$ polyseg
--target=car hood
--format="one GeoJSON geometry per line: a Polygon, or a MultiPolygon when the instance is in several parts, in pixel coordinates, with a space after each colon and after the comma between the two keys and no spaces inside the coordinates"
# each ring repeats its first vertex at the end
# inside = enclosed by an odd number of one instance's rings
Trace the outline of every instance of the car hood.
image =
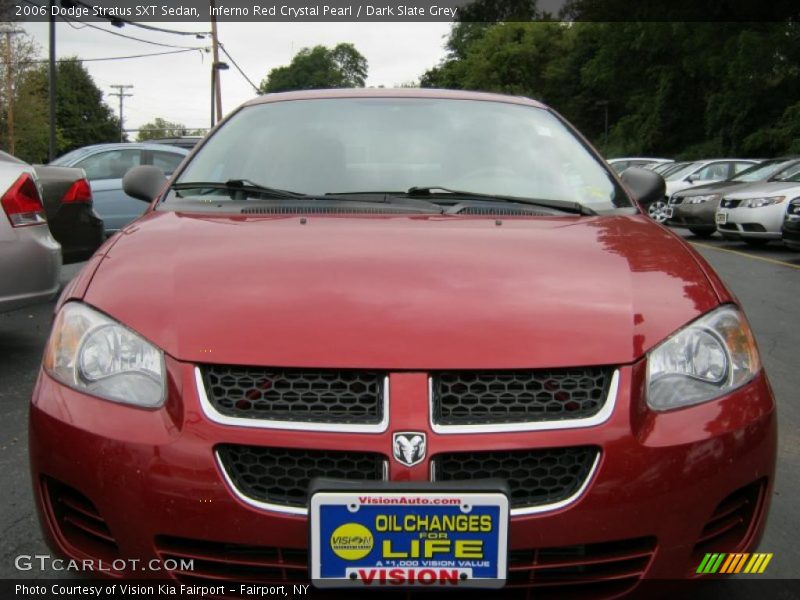
{"type": "MultiPolygon", "coordinates": [[[[665,181],[665,194],[667,198],[671,197],[674,194],[680,192],[690,192],[694,193],[696,189],[701,186],[705,187],[711,184],[708,183],[688,182],[683,179],[679,179],[677,180],[665,181]]],[[[723,183],[722,181],[717,183],[723,183]]],[[[680,195],[686,195],[685,193],[680,195]]]]}
{"type": "Polygon", "coordinates": [[[676,236],[643,216],[617,216],[496,219],[439,216],[299,217],[224,217],[152,212],[124,230],[100,264],[84,296],[86,301],[127,325],[181,361],[251,365],[380,368],[400,370],[464,368],[528,368],[629,363],[684,324],[720,302],[696,258],[676,236]]]}
{"type": "Polygon", "coordinates": [[[676,193],[677,196],[683,197],[717,193],[725,194],[736,189],[748,184],[746,182],[732,181],[721,181],[719,182],[691,187],[676,193]]]}
{"type": "Polygon", "coordinates": [[[770,182],[761,182],[749,184],[734,191],[730,194],[726,193],[724,197],[737,199],[769,196],[782,195],[789,196],[791,199],[800,195],[800,183],[796,182],[787,182],[774,181],[770,182]]]}

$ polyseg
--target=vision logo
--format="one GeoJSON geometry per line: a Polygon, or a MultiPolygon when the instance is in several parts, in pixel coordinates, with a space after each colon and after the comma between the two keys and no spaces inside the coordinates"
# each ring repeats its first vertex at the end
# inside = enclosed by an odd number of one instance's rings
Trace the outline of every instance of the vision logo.
{"type": "Polygon", "coordinates": [[[757,574],[764,573],[767,566],[773,557],[773,553],[733,553],[729,554],[723,553],[707,553],[695,572],[698,574],[725,574],[748,573],[757,574]]]}
{"type": "Polygon", "coordinates": [[[349,561],[362,559],[368,555],[372,549],[374,544],[373,536],[369,529],[362,525],[357,523],[346,523],[336,528],[332,534],[330,540],[330,546],[333,551],[338,557],[349,561]]]}

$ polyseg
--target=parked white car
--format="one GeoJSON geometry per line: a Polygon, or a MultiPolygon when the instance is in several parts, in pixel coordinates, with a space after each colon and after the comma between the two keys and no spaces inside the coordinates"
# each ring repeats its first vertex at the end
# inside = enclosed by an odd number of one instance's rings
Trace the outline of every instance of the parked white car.
{"type": "Polygon", "coordinates": [[[782,228],[787,207],[793,200],[800,199],[800,173],[788,181],[755,183],[725,195],[715,216],[718,231],[723,238],[730,240],[740,240],[752,245],[761,245],[773,240],[782,240],[782,228]]]}

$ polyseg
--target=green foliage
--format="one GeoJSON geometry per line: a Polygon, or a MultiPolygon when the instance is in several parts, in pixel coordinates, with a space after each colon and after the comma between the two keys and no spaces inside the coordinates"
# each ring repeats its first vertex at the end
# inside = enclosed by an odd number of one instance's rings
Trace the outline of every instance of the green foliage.
{"type": "Polygon", "coordinates": [[[104,104],[102,91],[97,87],[88,72],[77,58],[59,61],[57,68],[57,106],[56,110],[57,128],[63,138],[58,147],[58,155],[86,145],[119,141],[119,122],[108,105],[104,104]]]}
{"type": "MultiPolygon", "coordinates": [[[[56,144],[57,156],[84,145],[115,141],[119,140],[119,122],[110,109],[103,101],[103,95],[77,57],[60,61],[57,65],[56,144]]],[[[14,154],[31,163],[46,162],[48,158],[49,140],[49,86],[47,65],[34,63],[38,50],[31,44],[27,50],[22,46],[14,47],[16,62],[12,65],[14,80],[14,154]]],[[[8,110],[7,97],[1,96],[0,103],[3,149],[9,149],[7,114],[8,110]]]]}
{"type": "Polygon", "coordinates": [[[298,90],[337,88],[364,87],[368,69],[367,60],[351,43],[340,43],[332,49],[319,45],[312,48],[304,48],[296,54],[289,65],[272,69],[260,85],[259,90],[264,93],[298,90]]]}
{"type": "Polygon", "coordinates": [[[609,156],[638,154],[686,157],[735,155],[766,156],[792,151],[800,145],[800,67],[800,27],[795,23],[773,21],[764,23],[578,22],[568,24],[549,22],[456,23],[452,29],[445,60],[422,75],[421,86],[492,91],[538,98],[565,115],[609,156]],[[606,107],[610,123],[607,143],[604,124],[606,107]]]}
{"type": "Polygon", "coordinates": [[[137,141],[144,141],[166,137],[179,137],[189,135],[198,135],[197,133],[187,130],[186,126],[180,123],[171,122],[157,116],[153,122],[142,125],[138,132],[137,141]]]}

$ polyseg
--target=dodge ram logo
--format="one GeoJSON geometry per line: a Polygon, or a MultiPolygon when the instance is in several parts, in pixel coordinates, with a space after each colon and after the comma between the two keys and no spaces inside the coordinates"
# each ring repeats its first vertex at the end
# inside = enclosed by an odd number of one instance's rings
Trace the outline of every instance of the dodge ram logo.
{"type": "Polygon", "coordinates": [[[393,434],[393,454],[395,459],[402,464],[408,467],[418,464],[425,458],[426,452],[426,434],[421,432],[398,432],[393,434]]]}

